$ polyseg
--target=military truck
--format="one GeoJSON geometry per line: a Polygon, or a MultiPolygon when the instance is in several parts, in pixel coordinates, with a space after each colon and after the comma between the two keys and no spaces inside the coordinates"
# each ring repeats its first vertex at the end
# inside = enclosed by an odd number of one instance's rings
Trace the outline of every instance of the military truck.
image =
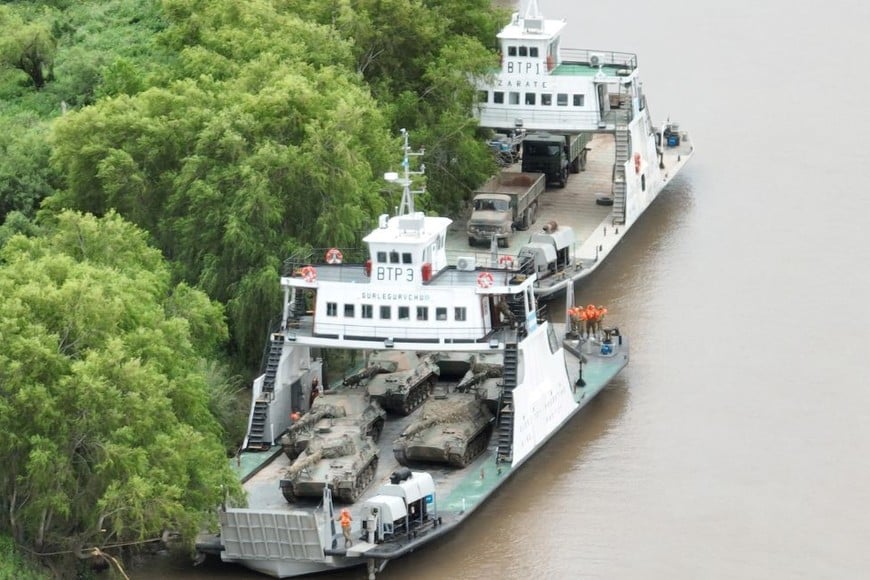
{"type": "Polygon", "coordinates": [[[285,455],[292,460],[304,451],[318,426],[335,424],[337,418],[344,424],[356,424],[363,434],[371,437],[377,443],[384,425],[386,413],[377,402],[373,401],[365,389],[340,388],[325,391],[315,399],[310,411],[305,414],[284,433],[280,440],[285,455]]]}
{"type": "Polygon", "coordinates": [[[540,195],[545,191],[545,177],[539,173],[503,171],[489,179],[480,189],[475,191],[472,201],[472,212],[467,225],[468,244],[472,246],[479,242],[490,243],[495,236],[499,247],[508,247],[510,237],[514,229],[526,230],[536,221],[540,195]]]}
{"type": "Polygon", "coordinates": [[[286,470],[280,482],[280,488],[285,499],[290,503],[296,502],[299,498],[322,498],[324,486],[328,485],[338,501],[351,503],[357,500],[374,479],[379,457],[379,450],[371,438],[360,433],[359,425],[322,424],[317,427],[307,447],[286,470]]]}
{"type": "Polygon", "coordinates": [[[545,174],[547,183],[554,183],[561,187],[565,187],[569,173],[577,173],[585,169],[590,133],[568,133],[564,134],[549,132],[527,133],[523,141],[522,150],[522,172],[540,172],[545,174]]]}
{"type": "Polygon", "coordinates": [[[403,465],[407,465],[409,461],[418,461],[444,463],[457,467],[464,467],[485,450],[492,429],[493,417],[485,402],[475,393],[452,392],[438,395],[425,403],[418,418],[406,427],[400,436],[394,441],[393,452],[398,462],[403,465]]]}

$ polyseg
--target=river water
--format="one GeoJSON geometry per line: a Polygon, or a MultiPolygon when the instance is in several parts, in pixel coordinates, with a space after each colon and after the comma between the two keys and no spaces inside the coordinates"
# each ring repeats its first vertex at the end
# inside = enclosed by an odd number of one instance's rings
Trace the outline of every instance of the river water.
{"type": "MultiPolygon", "coordinates": [[[[870,392],[860,362],[870,341],[870,255],[865,230],[870,214],[870,196],[864,174],[870,112],[863,99],[870,83],[864,74],[870,4],[856,0],[701,3],[672,0],[619,3],[539,0],[544,14],[570,22],[562,46],[636,52],[654,121],[670,116],[693,135],[697,154],[596,274],[577,289],[577,303],[606,303],[611,320],[633,339],[630,367],[452,538],[389,565],[379,578],[821,578],[864,578],[870,570],[870,520],[864,511],[870,503],[870,392]]],[[[132,572],[131,577],[255,579],[263,577],[236,567],[190,568],[187,562],[162,557],[132,572]]],[[[325,576],[330,579],[363,578],[363,569],[325,576]]]]}

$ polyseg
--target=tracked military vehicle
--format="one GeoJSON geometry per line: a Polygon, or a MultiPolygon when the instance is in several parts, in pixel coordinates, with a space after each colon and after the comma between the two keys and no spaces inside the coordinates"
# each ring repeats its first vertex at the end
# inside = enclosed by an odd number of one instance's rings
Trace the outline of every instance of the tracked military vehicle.
{"type": "Polygon", "coordinates": [[[362,434],[372,437],[374,442],[378,442],[387,414],[377,402],[373,401],[365,389],[344,388],[325,391],[315,399],[311,409],[287,430],[280,440],[284,452],[291,461],[306,449],[315,430],[321,425],[330,426],[339,423],[346,425],[356,424],[362,434]],[[331,419],[340,419],[341,421],[328,421],[331,419]]]}
{"type": "MultiPolygon", "coordinates": [[[[378,464],[378,449],[370,437],[361,434],[358,425],[319,424],[307,447],[286,471],[280,483],[280,487],[285,499],[292,504],[300,498],[322,498],[324,486],[329,485],[335,498],[339,501],[351,503],[357,500],[373,480],[378,464]]],[[[323,421],[339,421],[329,419],[323,421]]]]}
{"type": "Polygon", "coordinates": [[[444,463],[458,467],[464,467],[486,449],[493,422],[493,416],[485,402],[477,394],[453,392],[445,395],[438,395],[425,403],[418,419],[407,426],[401,435],[394,443],[393,452],[400,464],[405,465],[409,462],[418,461],[444,463]]]}
{"type": "Polygon", "coordinates": [[[430,394],[440,374],[440,369],[437,364],[437,356],[431,353],[425,354],[403,351],[376,351],[370,355],[367,366],[344,380],[345,384],[365,384],[366,389],[373,399],[379,402],[384,409],[399,415],[407,415],[422,404],[430,394]]]}

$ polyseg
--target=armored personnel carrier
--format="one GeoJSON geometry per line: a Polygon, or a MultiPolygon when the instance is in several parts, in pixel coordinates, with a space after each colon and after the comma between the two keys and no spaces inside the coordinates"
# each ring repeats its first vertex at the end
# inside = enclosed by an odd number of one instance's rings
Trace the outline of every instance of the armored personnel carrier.
{"type": "Polygon", "coordinates": [[[375,351],[370,356],[366,368],[345,379],[345,384],[358,384],[365,383],[366,389],[373,399],[379,402],[385,410],[401,415],[407,415],[422,404],[430,394],[440,373],[436,355],[431,353],[420,354],[406,351],[375,351]]]}
{"type": "Polygon", "coordinates": [[[286,471],[280,483],[280,488],[285,499],[291,503],[302,497],[321,498],[324,486],[329,485],[335,498],[339,501],[351,503],[357,500],[373,480],[378,464],[378,449],[370,437],[361,434],[358,425],[322,424],[317,427],[307,447],[286,471]]]}
{"type": "Polygon", "coordinates": [[[444,463],[463,468],[486,449],[493,422],[493,416],[483,400],[475,394],[454,392],[449,394],[439,395],[425,403],[418,418],[408,426],[394,443],[393,452],[400,464],[407,465],[409,461],[420,461],[444,463]]]}
{"type": "Polygon", "coordinates": [[[331,426],[337,423],[346,425],[357,424],[361,434],[371,436],[374,442],[378,441],[385,422],[386,413],[377,402],[373,401],[365,389],[345,388],[325,391],[315,399],[311,409],[287,430],[280,439],[284,453],[293,461],[307,447],[314,432],[320,425],[331,426]],[[337,422],[328,419],[342,419],[337,422]]]}

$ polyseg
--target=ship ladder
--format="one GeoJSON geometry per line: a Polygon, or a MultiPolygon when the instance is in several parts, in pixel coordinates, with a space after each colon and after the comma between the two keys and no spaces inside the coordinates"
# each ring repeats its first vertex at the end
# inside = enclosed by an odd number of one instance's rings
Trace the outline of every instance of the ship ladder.
{"type": "Polygon", "coordinates": [[[499,410],[498,423],[498,445],[496,461],[510,463],[512,459],[512,450],[514,419],[514,412],[513,391],[517,385],[518,355],[517,340],[515,336],[506,340],[504,354],[503,377],[503,387],[499,410]]]}
{"type": "Polygon", "coordinates": [[[265,431],[269,409],[269,403],[273,397],[278,368],[283,350],[284,340],[284,334],[274,333],[271,338],[265,367],[264,380],[261,395],[255,403],[253,414],[249,428],[248,447],[270,447],[272,442],[267,437],[265,431]]]}
{"type": "Polygon", "coordinates": [[[626,199],[626,180],[625,165],[628,161],[630,156],[630,139],[628,126],[624,124],[619,124],[616,129],[615,136],[615,158],[612,196],[613,194],[613,224],[625,224],[626,199]]]}

